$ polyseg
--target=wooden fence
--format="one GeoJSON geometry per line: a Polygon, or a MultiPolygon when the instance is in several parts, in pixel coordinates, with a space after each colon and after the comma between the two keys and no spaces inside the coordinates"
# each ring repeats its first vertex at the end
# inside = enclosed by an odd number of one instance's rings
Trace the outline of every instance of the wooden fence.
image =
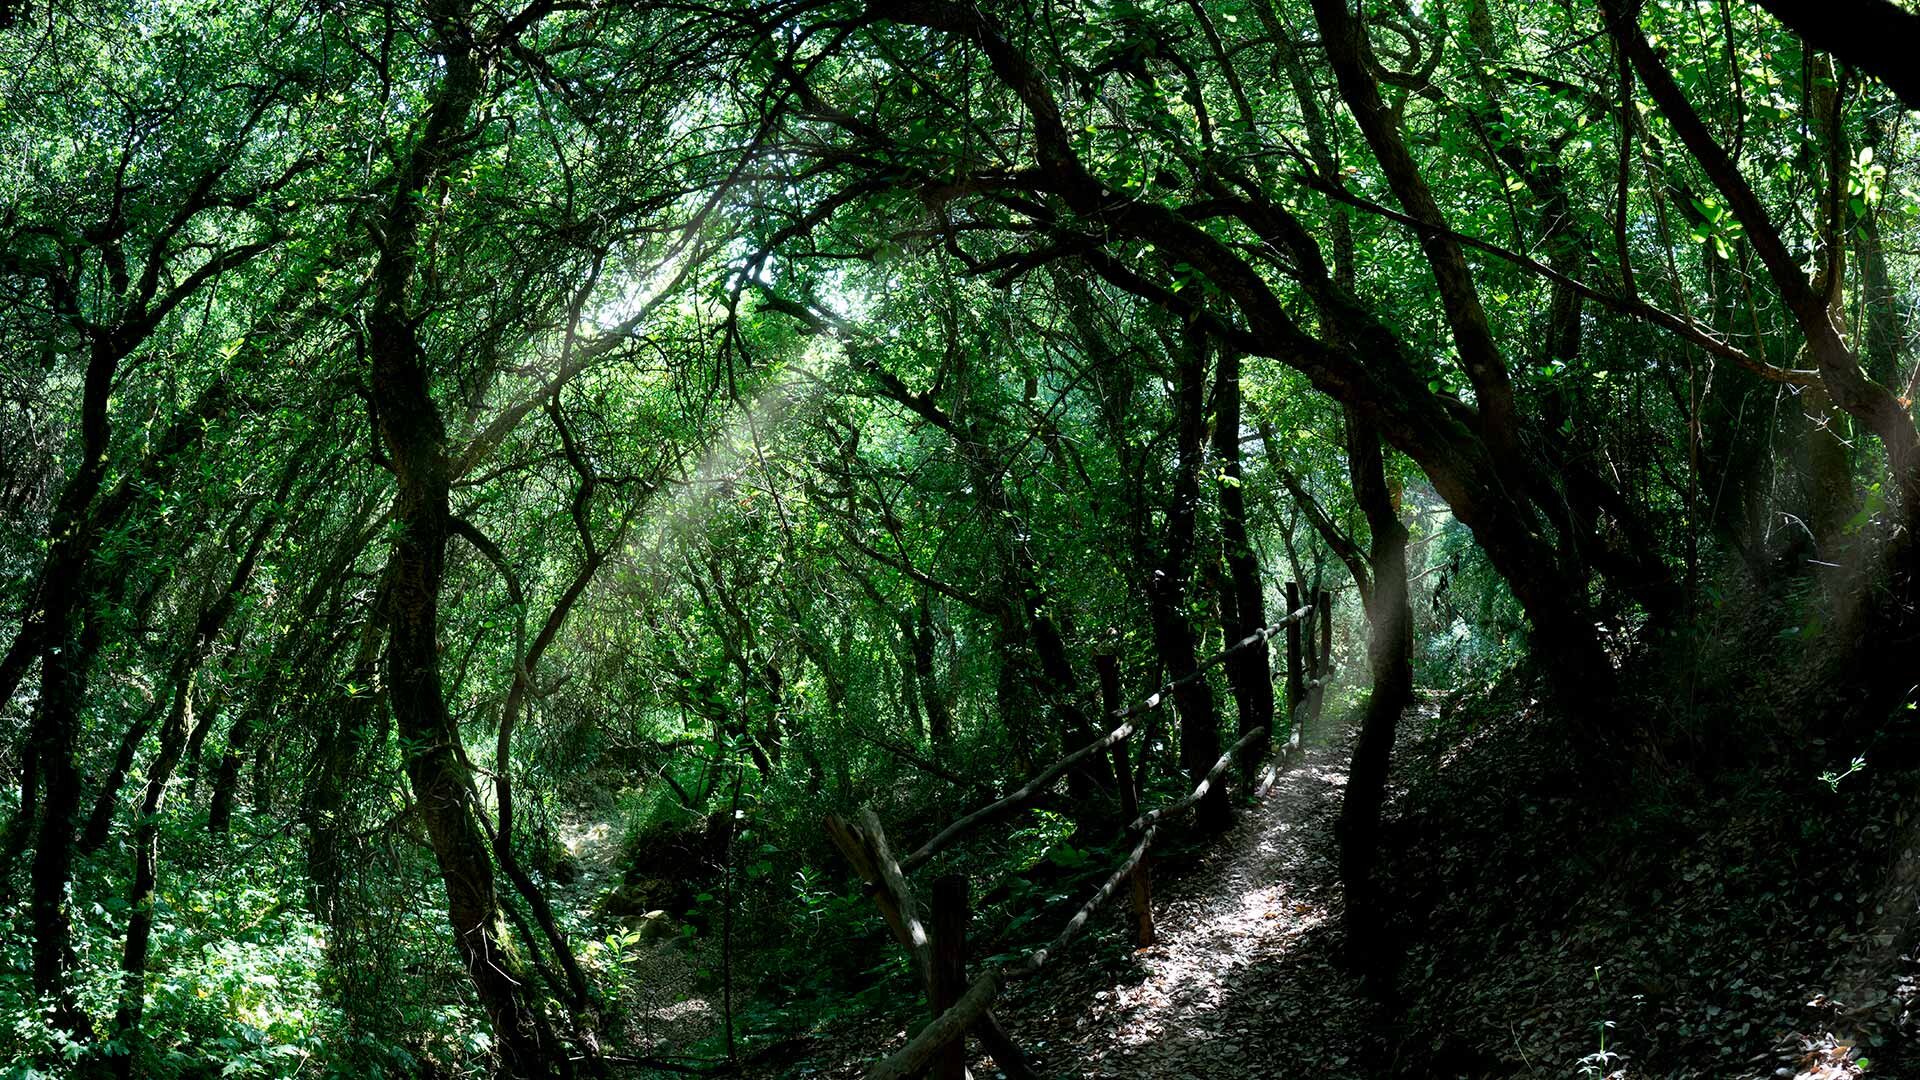
{"type": "Polygon", "coordinates": [[[1097,658],[1108,733],[1062,757],[1014,791],[956,819],[903,859],[895,859],[877,814],[864,808],[854,823],[832,814],[825,821],[830,837],[873,898],[894,939],[908,951],[934,1018],[901,1049],[870,1068],[866,1080],[909,1077],[930,1069],[936,1080],[959,1080],[966,1075],[965,1038],[970,1032],[1006,1075],[1014,1080],[1037,1080],[1038,1075],[992,1011],[1004,984],[1032,976],[1080,933],[1095,912],[1123,886],[1129,888],[1136,942],[1143,947],[1154,942],[1148,852],[1163,823],[1199,803],[1244,752],[1261,745],[1270,734],[1264,726],[1244,732],[1184,797],[1143,814],[1138,808],[1138,775],[1128,748],[1139,720],[1167,703],[1173,690],[1207,674],[1237,650],[1258,646],[1284,631],[1288,738],[1280,751],[1281,764],[1300,751],[1303,727],[1317,712],[1331,674],[1331,603],[1325,589],[1303,604],[1298,583],[1287,584],[1288,615],[1201,662],[1193,672],[1132,705],[1119,706],[1117,665],[1110,655],[1097,658]],[[908,876],[942,851],[983,826],[1008,817],[1035,802],[1070,770],[1102,753],[1110,755],[1131,849],[1048,944],[967,980],[968,885],[964,875],[946,875],[932,882],[930,919],[923,920],[908,876]]]}

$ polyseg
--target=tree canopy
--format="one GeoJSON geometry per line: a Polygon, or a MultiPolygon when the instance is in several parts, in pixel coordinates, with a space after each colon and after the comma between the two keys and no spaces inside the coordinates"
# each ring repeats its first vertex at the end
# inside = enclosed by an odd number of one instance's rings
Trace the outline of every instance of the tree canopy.
{"type": "MultiPolygon", "coordinates": [[[[1819,763],[1903,769],[1896,718],[1912,709],[1920,471],[1912,330],[1920,236],[1912,13],[1892,3],[1436,0],[676,0],[0,1],[0,635],[0,814],[0,1058],[24,1075],[568,1075],[736,1058],[809,1022],[793,1002],[854,1000],[874,953],[834,939],[878,926],[820,822],[887,821],[903,849],[972,810],[965,836],[905,864],[972,875],[998,948],[1056,931],[1086,886],[1147,880],[1146,846],[1163,824],[1216,836],[1259,790],[1261,767],[1306,725],[1353,723],[1353,754],[1337,828],[1347,963],[1390,1001],[1408,935],[1383,863],[1397,741],[1465,738],[1460,701],[1529,679],[1588,800],[1766,766],[1818,746],[1819,763]],[[696,1049],[651,1035],[643,939],[675,935],[724,996],[722,1027],[696,1049]]],[[[1009,1034],[975,1010],[976,1034],[1011,1075],[1009,1034]]]]}

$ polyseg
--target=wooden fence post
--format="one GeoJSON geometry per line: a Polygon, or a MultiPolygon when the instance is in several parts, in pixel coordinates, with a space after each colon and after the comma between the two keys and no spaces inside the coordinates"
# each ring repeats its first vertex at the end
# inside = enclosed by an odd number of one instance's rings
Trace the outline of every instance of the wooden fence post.
{"type": "Polygon", "coordinates": [[[1309,700],[1313,689],[1313,680],[1321,665],[1319,645],[1318,622],[1320,613],[1317,604],[1317,590],[1303,589],[1303,601],[1314,606],[1302,623],[1302,668],[1305,691],[1309,700]]]}
{"type": "MultiPolygon", "coordinates": [[[[968,882],[964,875],[950,873],[935,880],[932,887],[932,929],[930,995],[931,1013],[936,1019],[957,1003],[966,990],[966,968],[968,908],[968,882]]],[[[933,1080],[967,1080],[966,1040],[963,1033],[944,1046],[935,1060],[930,1074],[933,1080]]]]}
{"type": "MultiPolygon", "coordinates": [[[[914,900],[896,861],[892,858],[881,824],[870,809],[861,813],[862,825],[857,825],[831,813],[824,819],[829,836],[866,887],[897,942],[911,953],[916,971],[932,1000],[934,960],[926,929],[920,923],[914,900]]],[[[982,1010],[972,1029],[1002,1072],[1012,1080],[1040,1080],[1037,1072],[991,1010],[982,1010]]]]}
{"type": "Polygon", "coordinates": [[[1319,652],[1321,675],[1331,675],[1331,649],[1333,629],[1333,618],[1331,596],[1329,589],[1321,588],[1317,594],[1315,615],[1319,622],[1321,645],[1319,652]]]}
{"type": "Polygon", "coordinates": [[[1322,588],[1316,591],[1313,611],[1308,621],[1308,633],[1318,639],[1314,662],[1309,673],[1310,682],[1307,697],[1307,706],[1299,720],[1302,729],[1310,723],[1316,723],[1321,716],[1333,670],[1331,649],[1333,628],[1331,595],[1329,590],[1322,588]]]}

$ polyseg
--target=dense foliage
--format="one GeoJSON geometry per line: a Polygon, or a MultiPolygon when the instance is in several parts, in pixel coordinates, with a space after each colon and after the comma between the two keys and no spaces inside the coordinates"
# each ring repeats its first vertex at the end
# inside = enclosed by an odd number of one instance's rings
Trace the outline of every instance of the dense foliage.
{"type": "Polygon", "coordinates": [[[1008,791],[1112,727],[1105,714],[1177,683],[1122,754],[1086,757],[1032,808],[937,857],[978,880],[980,949],[1009,950],[1125,855],[1131,800],[1180,799],[1245,735],[1244,762],[1197,800],[1197,836],[1229,823],[1268,747],[1309,718],[1355,718],[1357,737],[1339,833],[1350,961],[1387,998],[1401,957],[1380,873],[1381,816],[1402,717],[1463,737],[1460,702],[1528,668],[1595,799],[1678,774],[1713,776],[1817,743],[1822,762],[1871,769],[1911,689],[1920,475],[1912,321],[1920,205],[1902,42],[1920,44],[1911,15],[1875,2],[1849,34],[1788,3],[1237,0],[614,2],[0,0],[0,632],[0,814],[0,1066],[15,1075],[571,1075],[673,1054],[732,1059],[912,983],[819,825],[867,806],[919,835],[1008,791]],[[1304,677],[1264,641],[1203,661],[1327,596],[1337,641],[1304,677]],[[661,1035],[662,995],[712,1002],[713,1023],[661,1035]],[[1740,708],[1753,680],[1778,672],[1788,705],[1740,708]]]}

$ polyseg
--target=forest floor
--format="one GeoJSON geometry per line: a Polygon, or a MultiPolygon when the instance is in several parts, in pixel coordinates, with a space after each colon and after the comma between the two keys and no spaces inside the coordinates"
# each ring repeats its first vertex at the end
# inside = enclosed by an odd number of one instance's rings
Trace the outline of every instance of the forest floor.
{"type": "Polygon", "coordinates": [[[1272,788],[1193,864],[1161,876],[1154,906],[1158,942],[1112,965],[1058,963],[1038,981],[1012,994],[1003,1010],[1006,1021],[1048,1075],[1166,1080],[1253,1075],[1353,1075],[1360,1048],[1384,1018],[1338,962],[1340,890],[1332,829],[1344,791],[1351,739],[1345,730],[1324,733],[1274,779],[1272,788]]]}
{"type": "MultiPolygon", "coordinates": [[[[1075,945],[1034,979],[1011,986],[995,1011],[1046,1077],[1176,1080],[1279,1075],[1370,1077],[1834,1080],[1863,1075],[1908,1076],[1920,1010],[1920,957],[1883,957],[1872,974],[1875,1024],[1827,999],[1847,963],[1873,952],[1871,911],[1890,909],[1881,865],[1866,850],[1920,850],[1885,840],[1913,829],[1906,793],[1868,788],[1810,813],[1806,797],[1670,792],[1628,808],[1573,798],[1563,745],[1521,706],[1467,739],[1439,738],[1430,708],[1408,715],[1396,753],[1400,777],[1387,818],[1395,840],[1386,876],[1413,925],[1400,986],[1407,1010],[1395,1016],[1367,997],[1342,967],[1341,900],[1333,828],[1343,791],[1351,734],[1332,725],[1222,837],[1169,850],[1154,870],[1157,944],[1130,951],[1125,903],[1103,912],[1096,940],[1075,945]]],[[[912,1013],[843,1015],[745,1068],[749,1077],[849,1078],[906,1041],[912,1013]]],[[[1911,905],[1920,869],[1907,867],[1898,902],[1911,905]]],[[[980,1058],[975,1077],[999,1075],[980,1058]]]]}
{"type": "Polygon", "coordinates": [[[710,965],[715,946],[709,939],[680,934],[678,924],[669,918],[658,927],[649,927],[647,917],[596,910],[595,900],[618,886],[625,871],[625,840],[611,819],[616,816],[610,806],[598,806],[561,820],[558,836],[575,865],[574,879],[554,891],[562,903],[593,913],[589,923],[600,933],[645,935],[661,934],[662,938],[594,952],[581,961],[603,979],[617,980],[627,1007],[617,1021],[620,1029],[609,1033],[613,1044],[640,1054],[666,1053],[715,1037],[723,1028],[722,1010],[716,994],[709,993],[700,972],[710,965]]]}

